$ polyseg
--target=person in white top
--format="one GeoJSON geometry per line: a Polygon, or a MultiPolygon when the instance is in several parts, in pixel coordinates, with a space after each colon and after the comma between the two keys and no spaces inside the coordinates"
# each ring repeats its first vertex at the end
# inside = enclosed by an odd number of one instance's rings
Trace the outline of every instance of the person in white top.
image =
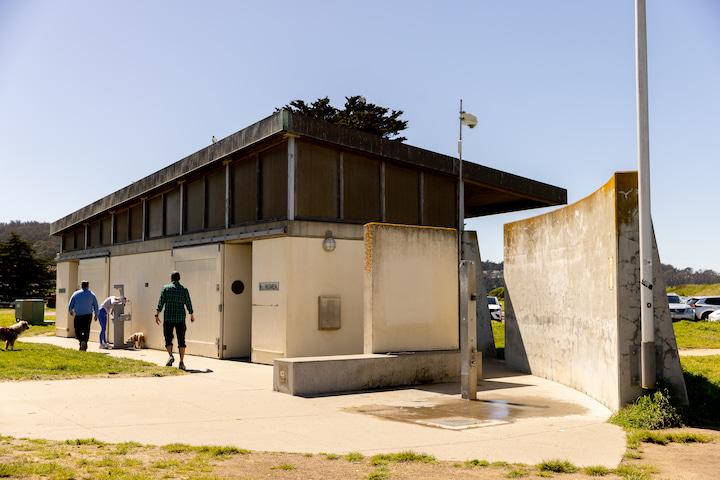
{"type": "Polygon", "coordinates": [[[110,315],[113,305],[125,303],[125,297],[109,296],[101,303],[98,315],[98,320],[101,328],[99,336],[100,348],[104,349],[108,349],[109,347],[106,336],[106,331],[107,321],[110,315]]]}

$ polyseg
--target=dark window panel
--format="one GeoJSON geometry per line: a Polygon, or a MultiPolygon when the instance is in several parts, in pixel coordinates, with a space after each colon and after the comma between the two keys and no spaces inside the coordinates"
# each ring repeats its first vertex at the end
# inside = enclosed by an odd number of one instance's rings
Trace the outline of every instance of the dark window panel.
{"type": "Polygon", "coordinates": [[[424,191],[423,216],[423,224],[431,226],[448,227],[454,228],[457,224],[456,193],[457,180],[452,177],[425,172],[423,184],[424,191]]]}
{"type": "Polygon", "coordinates": [[[144,227],[143,222],[144,219],[143,214],[143,207],[141,203],[130,208],[129,213],[129,240],[141,240],[144,227]]]}
{"type": "Polygon", "coordinates": [[[344,193],[343,204],[344,220],[368,222],[381,220],[380,189],[380,161],[367,157],[346,153],[343,156],[343,189],[344,193]]]}
{"type": "Polygon", "coordinates": [[[159,237],[163,235],[163,200],[162,196],[158,196],[147,201],[148,213],[148,237],[151,238],[159,237]]]}
{"type": "Polygon", "coordinates": [[[420,224],[419,213],[419,170],[402,167],[387,163],[385,169],[385,174],[386,222],[413,225],[420,224]]]}
{"type": "Polygon", "coordinates": [[[261,175],[261,219],[266,220],[281,219],[287,217],[287,204],[288,196],[287,187],[288,181],[287,142],[260,153],[261,175]]]}
{"type": "Polygon", "coordinates": [[[112,245],[112,217],[108,216],[103,218],[101,222],[101,243],[103,246],[112,245]]]}
{"type": "Polygon", "coordinates": [[[165,194],[164,205],[165,211],[164,218],[165,226],[164,235],[178,235],[180,232],[180,190],[179,187],[165,194]]]}
{"type": "Polygon", "coordinates": [[[207,227],[211,229],[224,228],[225,224],[225,168],[223,168],[211,173],[207,175],[206,180],[207,192],[206,196],[207,200],[207,227]]]}
{"type": "Polygon", "coordinates": [[[101,237],[102,233],[102,226],[100,220],[97,220],[90,223],[89,228],[90,232],[89,239],[89,247],[93,248],[98,247],[102,245],[101,237]]]}
{"type": "Polygon", "coordinates": [[[129,210],[127,209],[116,213],[115,218],[115,225],[114,230],[116,243],[126,243],[129,239],[129,233],[128,229],[129,225],[129,210]]]}
{"type": "Polygon", "coordinates": [[[66,251],[76,250],[75,237],[75,232],[76,231],[72,230],[63,234],[63,249],[66,251]]]}
{"type": "Polygon", "coordinates": [[[238,161],[232,165],[232,183],[231,187],[232,203],[232,223],[236,225],[247,222],[255,221],[257,216],[257,165],[255,157],[251,157],[238,161]]]}
{"type": "Polygon", "coordinates": [[[185,202],[184,206],[185,212],[185,232],[194,232],[204,230],[204,178],[202,177],[185,184],[185,202]]]}
{"type": "Polygon", "coordinates": [[[297,173],[296,180],[296,215],[300,217],[335,219],[339,218],[338,205],[338,170],[339,152],[320,146],[302,142],[297,142],[298,149],[296,169],[297,173]]]}

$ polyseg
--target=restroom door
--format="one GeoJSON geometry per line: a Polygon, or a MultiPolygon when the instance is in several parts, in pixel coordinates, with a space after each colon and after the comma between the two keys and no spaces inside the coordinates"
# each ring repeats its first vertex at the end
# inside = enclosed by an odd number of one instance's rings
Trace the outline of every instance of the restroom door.
{"type": "Polygon", "coordinates": [[[252,281],[252,244],[225,244],[224,265],[224,307],[221,358],[249,358],[251,351],[252,297],[251,289],[252,281]]]}

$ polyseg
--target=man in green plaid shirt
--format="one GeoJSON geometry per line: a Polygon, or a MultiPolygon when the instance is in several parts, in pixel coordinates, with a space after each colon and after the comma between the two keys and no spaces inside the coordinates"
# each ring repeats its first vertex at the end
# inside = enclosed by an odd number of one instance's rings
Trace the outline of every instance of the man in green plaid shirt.
{"type": "Polygon", "coordinates": [[[163,326],[166,348],[170,357],[165,365],[170,367],[174,363],[173,348],[173,329],[177,335],[180,359],[179,368],[185,371],[184,358],[186,347],[185,339],[186,327],[185,319],[186,313],[185,308],[190,315],[190,321],[195,322],[192,305],[189,292],[184,286],[180,284],[180,275],[178,271],[171,274],[171,283],[166,285],[162,288],[155,317],[156,324],[160,324],[159,314],[165,308],[163,326]]]}

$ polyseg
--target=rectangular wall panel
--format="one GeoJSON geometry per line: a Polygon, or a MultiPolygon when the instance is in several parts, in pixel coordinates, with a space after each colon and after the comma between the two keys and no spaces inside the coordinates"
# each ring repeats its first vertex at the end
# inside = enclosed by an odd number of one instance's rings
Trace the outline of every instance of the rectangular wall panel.
{"type": "Polygon", "coordinates": [[[415,225],[420,224],[419,211],[419,171],[414,169],[407,168],[387,163],[385,169],[385,180],[386,222],[391,223],[415,225]]]}
{"type": "Polygon", "coordinates": [[[165,196],[165,235],[176,235],[180,233],[180,189],[176,188],[174,191],[168,192],[165,196]]]}
{"type": "Polygon", "coordinates": [[[339,152],[329,148],[303,142],[298,142],[296,197],[296,216],[303,217],[329,219],[335,219],[339,218],[338,205],[338,170],[339,152]]]}
{"type": "Polygon", "coordinates": [[[443,227],[455,227],[457,223],[456,207],[457,201],[456,194],[457,180],[452,177],[425,172],[423,186],[423,225],[443,227]]]}
{"type": "Polygon", "coordinates": [[[343,203],[344,219],[352,221],[372,222],[381,220],[380,201],[380,161],[373,158],[346,153],[343,156],[343,203]]]}
{"type": "Polygon", "coordinates": [[[204,179],[203,177],[186,183],[185,188],[185,200],[184,204],[185,214],[185,227],[184,231],[189,232],[199,231],[204,229],[204,179]]]}
{"type": "Polygon", "coordinates": [[[125,209],[115,214],[115,227],[114,225],[115,240],[114,238],[115,243],[126,243],[129,239],[128,231],[129,223],[129,210],[125,209]]]}
{"type": "Polygon", "coordinates": [[[213,229],[225,227],[225,167],[206,175],[206,186],[207,190],[206,194],[207,216],[207,228],[213,229]]]}
{"type": "Polygon", "coordinates": [[[260,154],[261,172],[261,196],[262,200],[261,213],[262,220],[269,220],[286,218],[287,214],[287,177],[288,173],[287,164],[287,143],[284,143],[265,151],[260,154]]]}
{"type": "Polygon", "coordinates": [[[257,217],[257,176],[256,159],[253,157],[238,160],[233,164],[231,169],[232,175],[231,191],[232,203],[232,210],[231,223],[236,225],[248,222],[255,221],[257,217]]]}
{"type": "Polygon", "coordinates": [[[147,201],[148,211],[148,236],[151,238],[163,236],[163,196],[158,196],[147,201]]]}
{"type": "Polygon", "coordinates": [[[143,223],[143,209],[142,204],[138,204],[130,208],[129,235],[129,240],[141,240],[144,226],[143,223]]]}

